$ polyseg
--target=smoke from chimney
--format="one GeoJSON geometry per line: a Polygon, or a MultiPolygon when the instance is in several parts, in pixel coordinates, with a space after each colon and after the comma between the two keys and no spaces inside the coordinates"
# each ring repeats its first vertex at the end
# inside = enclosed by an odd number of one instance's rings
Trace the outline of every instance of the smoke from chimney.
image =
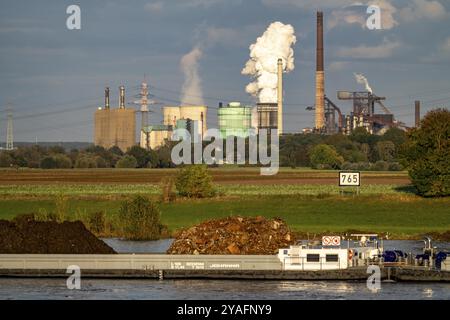
{"type": "Polygon", "coordinates": [[[258,98],[260,103],[277,103],[278,94],[277,90],[278,84],[278,59],[282,59],[282,70],[287,73],[294,69],[294,52],[292,47],[296,42],[296,38],[294,34],[294,29],[291,25],[278,22],[273,22],[261,36],[257,38],[256,42],[249,47],[250,51],[250,58],[240,73],[252,76],[255,80],[246,86],[246,92],[258,98]]]}
{"type": "Polygon", "coordinates": [[[183,85],[180,99],[182,105],[187,105],[191,104],[200,105],[204,105],[203,95],[202,88],[201,79],[198,70],[198,62],[202,55],[202,51],[199,47],[195,47],[188,53],[182,57],[180,63],[180,67],[184,75],[184,81],[183,85]]]}
{"type": "Polygon", "coordinates": [[[359,73],[354,73],[354,76],[356,80],[359,84],[363,84],[368,92],[372,94],[373,92],[372,88],[371,88],[367,79],[363,74],[359,73]]]}

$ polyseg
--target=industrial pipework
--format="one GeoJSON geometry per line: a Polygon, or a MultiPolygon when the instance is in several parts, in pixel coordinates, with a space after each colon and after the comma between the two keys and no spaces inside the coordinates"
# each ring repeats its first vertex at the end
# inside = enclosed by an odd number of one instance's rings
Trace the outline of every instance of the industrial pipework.
{"type": "Polygon", "coordinates": [[[105,103],[104,108],[106,109],[110,109],[110,102],[109,91],[109,87],[106,87],[105,90],[105,103]]]}
{"type": "Polygon", "coordinates": [[[120,102],[119,109],[125,109],[125,88],[123,85],[119,87],[120,93],[120,102]]]}

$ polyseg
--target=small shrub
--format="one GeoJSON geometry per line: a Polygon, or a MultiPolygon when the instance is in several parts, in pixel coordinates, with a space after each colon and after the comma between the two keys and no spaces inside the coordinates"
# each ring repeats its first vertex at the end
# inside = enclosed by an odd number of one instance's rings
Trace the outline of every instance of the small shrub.
{"type": "Polygon", "coordinates": [[[372,167],[372,170],[377,171],[387,171],[389,168],[389,164],[385,161],[379,160],[381,161],[377,161],[372,167]]]}
{"type": "Polygon", "coordinates": [[[162,227],[160,220],[160,211],[156,204],[147,198],[142,196],[136,196],[131,200],[129,200],[122,203],[118,216],[124,238],[132,240],[155,240],[160,239],[162,227]]]}
{"type": "Polygon", "coordinates": [[[79,154],[75,162],[75,168],[97,168],[97,164],[94,157],[87,154],[79,154]]]}
{"type": "Polygon", "coordinates": [[[105,232],[106,226],[106,216],[104,211],[98,211],[100,212],[95,212],[89,215],[88,222],[89,226],[89,230],[97,235],[103,234],[105,232]]]}
{"type": "Polygon", "coordinates": [[[342,166],[341,169],[344,170],[353,170],[354,164],[349,162],[345,162],[342,166]]]}
{"type": "Polygon", "coordinates": [[[178,173],[176,178],[175,185],[178,192],[181,196],[192,198],[205,198],[212,197],[216,195],[216,191],[212,183],[212,179],[210,175],[207,170],[207,167],[203,165],[193,165],[181,168],[178,173]]]}
{"type": "Polygon", "coordinates": [[[49,221],[49,215],[46,209],[44,208],[39,208],[37,213],[34,213],[34,220],[37,221],[49,221]]]}
{"type": "Polygon", "coordinates": [[[343,157],[339,154],[333,146],[324,144],[319,144],[314,147],[311,151],[310,156],[310,161],[313,168],[318,169],[340,169],[344,161],[343,157]]]}
{"type": "Polygon", "coordinates": [[[62,169],[67,169],[72,168],[72,163],[71,159],[67,156],[62,154],[57,154],[53,156],[54,161],[55,159],[56,166],[57,168],[62,169]]]}
{"type": "Polygon", "coordinates": [[[371,164],[368,162],[360,162],[356,164],[355,170],[366,171],[372,170],[371,169],[371,164]]]}
{"type": "Polygon", "coordinates": [[[401,171],[403,170],[403,166],[400,163],[396,162],[393,162],[389,163],[389,169],[387,170],[392,171],[401,171]]]}
{"type": "Polygon", "coordinates": [[[40,167],[43,169],[53,169],[57,168],[57,163],[54,157],[49,156],[44,158],[43,158],[41,162],[40,163],[40,167]]]}
{"type": "Polygon", "coordinates": [[[164,203],[173,202],[176,198],[176,194],[174,190],[174,179],[170,177],[166,177],[162,179],[161,184],[161,201],[164,203]]]}
{"type": "Polygon", "coordinates": [[[55,201],[55,211],[56,221],[60,223],[65,221],[66,215],[68,212],[68,198],[65,194],[60,194],[56,196],[55,201]]]}
{"type": "Polygon", "coordinates": [[[116,164],[116,168],[136,168],[138,164],[136,159],[134,156],[128,155],[124,155],[116,164]]]}

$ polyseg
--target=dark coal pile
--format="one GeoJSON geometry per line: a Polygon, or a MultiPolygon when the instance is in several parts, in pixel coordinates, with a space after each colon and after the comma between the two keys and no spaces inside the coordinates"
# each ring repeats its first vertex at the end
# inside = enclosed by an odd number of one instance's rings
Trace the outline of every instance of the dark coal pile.
{"type": "Polygon", "coordinates": [[[216,220],[207,221],[183,231],[178,236],[167,251],[168,254],[252,254],[258,255],[267,254],[276,254],[280,248],[288,247],[296,242],[295,236],[282,219],[267,219],[261,216],[247,218],[241,217],[232,217],[216,220]]]}
{"type": "Polygon", "coordinates": [[[113,249],[97,238],[89,231],[85,227],[81,221],[60,223],[54,222],[43,222],[23,219],[12,222],[4,220],[0,220],[0,254],[112,254],[116,253],[113,249]]]}

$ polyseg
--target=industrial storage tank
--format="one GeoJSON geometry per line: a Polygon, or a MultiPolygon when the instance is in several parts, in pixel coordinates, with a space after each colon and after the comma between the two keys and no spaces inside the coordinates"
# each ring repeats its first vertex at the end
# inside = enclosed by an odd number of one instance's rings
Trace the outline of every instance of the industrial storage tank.
{"type": "Polygon", "coordinates": [[[248,137],[250,129],[251,129],[252,111],[251,107],[247,106],[243,106],[238,102],[231,102],[225,107],[219,107],[218,112],[218,116],[219,128],[221,136],[224,140],[228,136],[244,137],[242,138],[248,137]]]}

